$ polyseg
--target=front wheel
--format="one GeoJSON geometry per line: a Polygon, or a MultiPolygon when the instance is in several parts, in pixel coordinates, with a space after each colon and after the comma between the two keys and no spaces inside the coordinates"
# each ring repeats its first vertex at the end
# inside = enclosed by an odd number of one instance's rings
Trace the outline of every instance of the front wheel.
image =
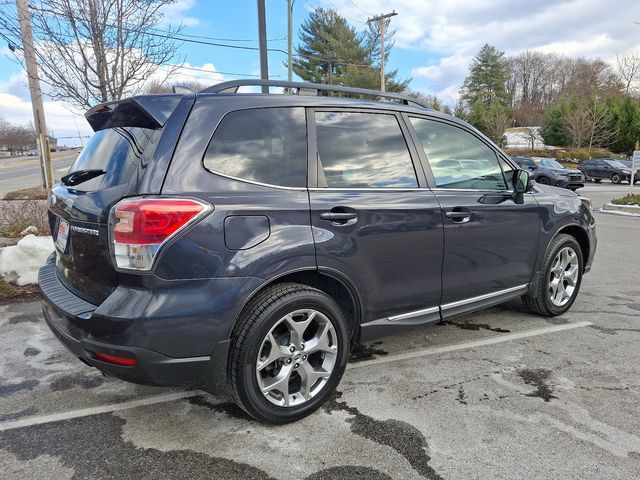
{"type": "Polygon", "coordinates": [[[550,183],[549,179],[545,177],[539,177],[536,181],[537,183],[545,185],[549,185],[550,183]]]}
{"type": "Polygon", "coordinates": [[[611,179],[612,183],[617,184],[621,183],[622,179],[621,175],[616,173],[615,173],[611,175],[611,179]]]}
{"type": "Polygon", "coordinates": [[[310,414],[322,405],[337,386],[345,369],[349,352],[349,337],[343,312],[333,299],[322,291],[301,284],[287,283],[269,287],[248,304],[240,318],[231,342],[228,377],[228,388],[234,401],[251,416],[262,422],[280,424],[298,420],[310,414]]]}
{"type": "Polygon", "coordinates": [[[583,268],[583,258],[580,246],[573,236],[559,233],[550,243],[545,254],[542,267],[543,277],[539,283],[535,298],[528,294],[522,297],[525,305],[533,313],[548,316],[556,316],[565,313],[571,306],[577,296],[581,283],[583,268]]]}

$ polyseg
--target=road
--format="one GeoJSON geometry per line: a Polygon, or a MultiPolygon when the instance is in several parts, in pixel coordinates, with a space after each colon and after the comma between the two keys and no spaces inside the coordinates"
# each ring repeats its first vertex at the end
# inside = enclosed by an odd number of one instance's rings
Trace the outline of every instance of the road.
{"type": "MultiPolygon", "coordinates": [[[[640,479],[640,290],[638,270],[637,240],[640,236],[640,219],[596,213],[600,246],[591,272],[585,276],[578,300],[567,314],[551,319],[525,313],[517,301],[362,347],[352,359],[334,398],[310,417],[291,425],[272,427],[254,422],[228,401],[199,392],[136,386],[105,377],[73,358],[45,327],[38,302],[0,306],[0,473],[0,477],[15,479],[47,478],[66,479],[116,478],[331,479],[516,479],[640,479]]],[[[608,187],[591,185],[584,190],[599,204],[609,199],[608,187]]]]}
{"type": "MultiPolygon", "coordinates": [[[[40,185],[42,181],[41,177],[40,162],[38,157],[14,157],[10,158],[0,158],[0,197],[4,194],[8,192],[24,188],[33,187],[40,185]]],[[[57,179],[64,175],[77,157],[78,151],[72,150],[68,151],[52,152],[52,164],[54,172],[54,177],[57,179]]]]}

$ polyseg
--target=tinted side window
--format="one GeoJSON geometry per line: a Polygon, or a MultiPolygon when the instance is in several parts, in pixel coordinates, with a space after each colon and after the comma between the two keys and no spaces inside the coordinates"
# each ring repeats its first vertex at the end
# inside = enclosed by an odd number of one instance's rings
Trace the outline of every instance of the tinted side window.
{"type": "Polygon", "coordinates": [[[477,138],[461,129],[453,126],[421,118],[411,117],[411,121],[416,131],[426,155],[439,188],[493,190],[503,190],[507,189],[501,167],[495,154],[490,148],[477,138]]]}
{"type": "Polygon", "coordinates": [[[224,117],[215,132],[205,154],[204,165],[208,170],[247,180],[276,185],[295,187],[306,187],[307,159],[305,111],[300,108],[276,108],[254,109],[231,112],[224,117]]]}
{"type": "Polygon", "coordinates": [[[407,145],[396,117],[388,114],[341,112],[316,112],[315,116],[319,162],[322,168],[319,174],[319,183],[322,187],[326,178],[326,186],[339,188],[388,187],[418,187],[417,179],[407,145]]]}

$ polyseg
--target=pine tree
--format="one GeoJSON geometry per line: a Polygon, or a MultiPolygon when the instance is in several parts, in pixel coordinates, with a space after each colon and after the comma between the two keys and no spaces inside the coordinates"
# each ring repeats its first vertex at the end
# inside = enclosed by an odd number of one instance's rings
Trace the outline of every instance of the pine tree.
{"type": "Polygon", "coordinates": [[[356,31],[353,27],[349,26],[345,18],[332,9],[316,8],[301,27],[299,37],[302,45],[297,47],[297,58],[293,62],[293,70],[302,80],[318,83],[339,83],[348,67],[361,65],[366,66],[365,60],[367,55],[365,48],[361,45],[356,31]]]}
{"type": "Polygon", "coordinates": [[[462,99],[470,110],[476,105],[488,108],[495,103],[506,106],[508,102],[508,94],[505,86],[508,78],[507,67],[507,63],[503,52],[488,44],[485,44],[474,58],[470,70],[469,74],[464,81],[462,89],[462,99]]]}
{"type": "MultiPolygon", "coordinates": [[[[380,84],[379,69],[380,46],[375,28],[369,26],[367,31],[359,33],[349,25],[345,18],[332,9],[316,8],[301,27],[299,37],[301,42],[296,51],[296,58],[293,62],[293,71],[303,80],[316,83],[327,83],[373,89],[379,89],[380,84]]],[[[392,71],[385,74],[388,91],[405,91],[410,80],[397,80],[397,71],[392,71]]],[[[384,46],[388,58],[391,43],[384,46]]],[[[393,31],[388,38],[393,38],[393,31]]]]}

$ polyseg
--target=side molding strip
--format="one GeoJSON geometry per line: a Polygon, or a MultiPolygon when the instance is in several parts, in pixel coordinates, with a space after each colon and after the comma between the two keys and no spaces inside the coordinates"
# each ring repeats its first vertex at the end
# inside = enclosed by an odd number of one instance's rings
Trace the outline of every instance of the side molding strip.
{"type": "Polygon", "coordinates": [[[490,293],[474,297],[458,301],[442,305],[441,307],[442,311],[466,305],[497,297],[521,290],[525,290],[528,288],[528,284],[522,285],[506,289],[490,293]]]}
{"type": "Polygon", "coordinates": [[[398,321],[407,319],[423,315],[426,315],[436,313],[439,311],[439,307],[435,306],[437,307],[433,307],[419,310],[405,313],[393,316],[388,317],[388,321],[398,321]]]}

